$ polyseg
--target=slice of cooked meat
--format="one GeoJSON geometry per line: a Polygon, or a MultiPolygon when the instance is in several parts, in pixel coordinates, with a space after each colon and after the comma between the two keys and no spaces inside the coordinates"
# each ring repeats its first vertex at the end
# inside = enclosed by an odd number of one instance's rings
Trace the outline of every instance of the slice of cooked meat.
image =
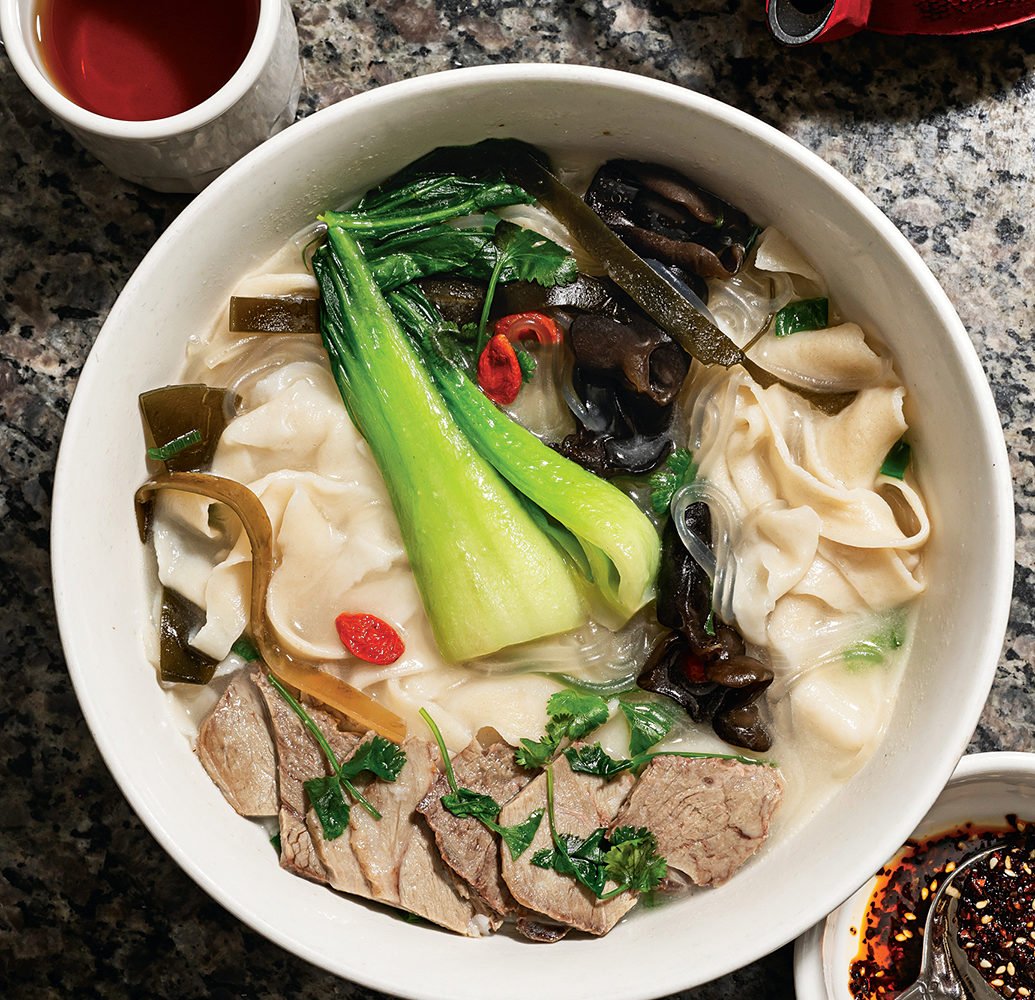
{"type": "MultiPolygon", "coordinates": [[[[438,850],[446,864],[495,912],[502,916],[516,907],[501,877],[500,866],[501,843],[497,836],[475,818],[454,816],[441,805],[441,797],[451,792],[446,774],[440,774],[417,807],[433,832],[438,850]]],[[[494,730],[482,730],[464,750],[452,757],[452,764],[458,785],[492,797],[500,804],[507,802],[531,780],[532,775],[514,763],[514,748],[504,742],[494,730]]]]}
{"type": "MultiPolygon", "coordinates": [[[[330,841],[323,836],[321,823],[311,805],[306,814],[307,828],[318,859],[324,869],[326,880],[331,887],[339,891],[372,899],[371,891],[351,845],[351,818],[349,828],[340,836],[330,841]]],[[[375,735],[371,731],[349,743],[350,734],[339,732],[329,736],[329,741],[339,761],[343,763],[350,759],[360,746],[375,735]]],[[[362,809],[360,805],[352,804],[349,812],[362,809]]],[[[361,783],[359,787],[366,794],[366,783],[361,783]]]]}
{"type": "Polygon", "coordinates": [[[549,922],[530,914],[516,918],[516,928],[518,933],[529,940],[539,943],[554,943],[562,939],[572,929],[568,926],[549,922]]]}
{"type": "Polygon", "coordinates": [[[419,821],[415,826],[399,866],[399,904],[404,910],[418,915],[438,925],[470,937],[486,936],[496,930],[502,922],[499,917],[466,893],[456,877],[444,864],[435,846],[433,834],[419,821]]]}
{"type": "Polygon", "coordinates": [[[733,760],[657,757],[647,765],[612,826],[648,827],[657,837],[659,853],[665,857],[670,867],[687,874],[698,886],[718,885],[730,878],[759,848],[767,836],[771,820],[781,800],[784,782],[777,768],[761,765],[748,765],[733,760]]]}
{"type": "MultiPolygon", "coordinates": [[[[551,870],[540,869],[530,863],[537,850],[553,846],[549,826],[545,816],[529,849],[516,860],[511,859],[508,851],[501,852],[503,878],[515,899],[524,906],[550,919],[596,935],[606,934],[637,902],[637,894],[625,892],[604,903],[573,879],[551,870]]],[[[594,776],[573,773],[562,754],[554,763],[554,806],[558,833],[585,837],[601,826],[608,827],[614,815],[606,810],[617,796],[617,790],[605,789],[603,780],[594,776]]],[[[504,826],[522,822],[534,809],[547,807],[546,774],[541,774],[504,806],[498,821],[504,826]]]]}
{"type": "Polygon", "coordinates": [[[499,920],[486,918],[484,908],[471,899],[442,861],[416,807],[439,774],[437,767],[437,750],[426,740],[411,737],[402,745],[408,758],[396,782],[373,781],[363,792],[382,817],[377,821],[360,807],[353,807],[349,827],[350,848],[366,881],[370,898],[405,909],[440,925],[469,936],[480,936],[497,928],[499,920]]]}
{"type": "Polygon", "coordinates": [[[617,814],[636,782],[635,776],[626,770],[608,780],[586,775],[579,776],[586,779],[584,785],[593,800],[602,821],[601,825],[608,826],[617,814]]]}
{"type": "Polygon", "coordinates": [[[248,671],[242,670],[233,675],[222,697],[200,726],[196,748],[199,760],[231,806],[243,817],[276,816],[278,809],[275,752],[262,699],[248,671]]]}
{"type": "Polygon", "coordinates": [[[350,822],[352,846],[375,900],[399,906],[399,865],[416,825],[416,807],[438,774],[432,747],[427,741],[411,737],[402,745],[408,758],[396,782],[376,781],[369,786],[367,797],[383,817],[377,821],[362,809],[354,809],[350,822]]]}
{"type": "MultiPolygon", "coordinates": [[[[318,744],[294,712],[261,672],[253,675],[256,686],[266,705],[270,720],[277,762],[281,851],[281,867],[317,882],[326,882],[326,872],[315,850],[306,822],[307,803],[303,782],[329,774],[330,768],[318,744]]],[[[337,741],[336,753],[350,753],[359,740],[358,735],[339,730],[340,719],[327,710],[310,705],[309,714],[324,733],[337,741]]]]}

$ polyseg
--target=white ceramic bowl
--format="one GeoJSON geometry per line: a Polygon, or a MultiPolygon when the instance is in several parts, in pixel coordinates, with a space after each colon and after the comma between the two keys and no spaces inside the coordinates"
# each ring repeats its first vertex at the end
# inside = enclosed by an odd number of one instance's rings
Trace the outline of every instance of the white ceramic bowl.
{"type": "Polygon", "coordinates": [[[496,1000],[554,993],[558,983],[579,983],[579,995],[609,1000],[659,996],[717,977],[788,942],[844,900],[900,844],[940,791],[968,741],[991,683],[1005,627],[1011,587],[1014,511],[1005,448],[992,397],[969,339],[936,281],[893,225],[850,183],[795,142],[735,109],[677,87],[610,71],[564,66],[511,66],[455,71],[388,86],[323,111],[273,138],[218,179],[184,211],[146,257],[115,305],[84,369],[67,423],[55,488],[53,555],[56,602],[69,668],[86,718],[114,776],[154,836],[198,883],[239,917],[282,946],[342,976],[403,996],[483,1000],[488,975],[496,1000]],[[911,434],[935,529],[928,556],[931,584],[918,620],[915,649],[885,740],[870,762],[794,837],[777,844],[725,886],[622,923],[604,942],[576,939],[537,949],[506,936],[475,942],[407,924],[286,874],[277,867],[263,833],[232,814],[174,726],[143,651],[148,620],[147,563],[151,557],[137,541],[131,510],[132,489],[146,476],[136,394],[177,377],[188,333],[207,328],[231,287],[318,212],[365,188],[437,145],[473,142],[487,136],[516,136],[540,145],[562,160],[573,153],[658,159],[679,167],[760,219],[783,229],[821,265],[843,312],[879,332],[894,350],[912,402],[911,434]],[[478,964],[476,977],[456,974],[468,961],[478,964]]]}
{"type": "MultiPolygon", "coordinates": [[[[944,791],[910,836],[919,839],[958,827],[969,821],[977,827],[1004,825],[1005,817],[1013,814],[1024,820],[1035,821],[1035,754],[998,752],[970,755],[962,758],[944,791]]],[[[795,989],[798,1000],[852,1000],[848,987],[849,966],[859,950],[860,938],[852,930],[863,926],[867,905],[876,883],[871,877],[849,900],[799,938],[795,950],[795,989]]]]}

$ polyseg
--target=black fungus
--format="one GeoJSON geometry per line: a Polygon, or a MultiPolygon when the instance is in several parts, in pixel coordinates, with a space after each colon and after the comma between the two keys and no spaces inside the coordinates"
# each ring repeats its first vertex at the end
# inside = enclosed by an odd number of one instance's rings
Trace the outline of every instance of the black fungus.
{"type": "Polygon", "coordinates": [[[599,475],[642,474],[655,470],[674,448],[670,431],[673,405],[689,371],[689,358],[680,346],[638,311],[615,298],[617,315],[579,313],[570,324],[568,340],[574,355],[573,389],[583,403],[584,412],[576,414],[577,430],[560,445],[560,452],[599,475]]]}
{"type": "MultiPolygon", "coordinates": [[[[586,195],[586,202],[626,244],[642,256],[679,268],[683,279],[693,275],[700,279],[732,277],[740,269],[757,229],[743,212],[694,184],[682,174],[660,165],[627,160],[612,160],[604,164],[597,172],[586,195]]],[[[686,281],[699,294],[700,282],[686,281]]]]}
{"type": "MultiPolygon", "coordinates": [[[[743,638],[733,628],[719,621],[709,628],[711,605],[711,585],[707,576],[685,548],[671,519],[664,530],[658,582],[657,615],[660,623],[673,630],[658,641],[637,681],[639,686],[677,701],[695,722],[710,721],[717,735],[728,743],[762,753],[770,748],[771,740],[757,703],[773,679],[773,672],[759,660],[746,654],[743,638]]],[[[705,503],[691,504],[686,514],[687,527],[704,538],[710,536],[710,516],[705,503]]]]}

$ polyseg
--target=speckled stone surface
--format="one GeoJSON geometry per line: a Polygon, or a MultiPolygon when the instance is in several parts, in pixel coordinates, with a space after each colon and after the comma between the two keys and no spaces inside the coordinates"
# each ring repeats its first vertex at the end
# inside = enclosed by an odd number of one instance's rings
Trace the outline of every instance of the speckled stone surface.
{"type": "MultiPolygon", "coordinates": [[[[0,991],[3,997],[273,997],[372,998],[375,994],[316,970],[247,929],[204,895],[157,846],[124,802],[93,745],[65,672],[53,611],[48,559],[50,495],[63,420],[82,365],[112,303],[143,254],[187,202],[182,197],[152,194],[114,178],[49,120],[0,54],[0,634],[5,681],[0,690],[0,991]]],[[[854,181],[903,231],[947,290],[978,350],[1000,407],[1016,485],[1018,545],[1015,596],[1008,636],[994,688],[970,749],[1035,750],[1035,624],[1035,477],[1033,471],[1035,388],[1035,252],[1035,29],[1028,27],[970,40],[907,40],[861,36],[824,48],[786,51],[770,40],[762,19],[763,0],[384,0],[378,3],[296,2],[306,77],[301,114],[396,79],[464,65],[512,61],[576,62],[618,68],[682,84],[727,101],[788,132],[854,181]]],[[[790,947],[731,976],[682,995],[687,1000],[787,998],[793,995],[790,947]]],[[[557,991],[577,998],[577,986],[557,991]]]]}

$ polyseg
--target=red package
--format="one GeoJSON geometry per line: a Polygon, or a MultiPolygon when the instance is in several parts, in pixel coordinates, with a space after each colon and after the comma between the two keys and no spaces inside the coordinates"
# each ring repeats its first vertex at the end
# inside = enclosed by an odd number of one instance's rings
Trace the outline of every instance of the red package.
{"type": "Polygon", "coordinates": [[[766,0],[770,28],[777,39],[788,44],[800,44],[816,41],[832,41],[854,33],[864,28],[887,34],[961,34],[988,31],[1010,26],[1035,18],[1035,0],[831,0],[766,0]]]}

